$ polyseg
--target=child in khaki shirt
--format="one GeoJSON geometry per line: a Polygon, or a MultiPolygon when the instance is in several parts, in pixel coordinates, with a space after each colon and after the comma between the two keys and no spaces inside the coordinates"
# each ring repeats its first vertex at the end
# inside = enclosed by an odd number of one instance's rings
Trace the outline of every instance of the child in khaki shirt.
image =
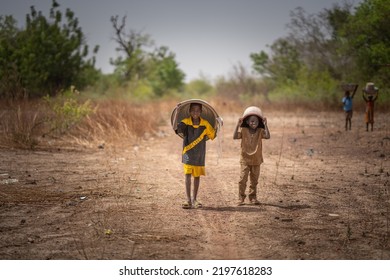
{"type": "Polygon", "coordinates": [[[241,171],[239,183],[239,199],[238,204],[239,206],[244,205],[246,194],[245,195],[247,181],[249,175],[250,179],[249,193],[248,196],[250,203],[256,205],[260,204],[257,198],[257,188],[260,171],[260,166],[263,161],[262,150],[262,139],[269,139],[270,135],[267,124],[267,119],[263,117],[261,111],[258,107],[252,106],[245,109],[243,116],[239,119],[233,135],[233,139],[241,139],[241,152],[240,159],[241,171]]]}

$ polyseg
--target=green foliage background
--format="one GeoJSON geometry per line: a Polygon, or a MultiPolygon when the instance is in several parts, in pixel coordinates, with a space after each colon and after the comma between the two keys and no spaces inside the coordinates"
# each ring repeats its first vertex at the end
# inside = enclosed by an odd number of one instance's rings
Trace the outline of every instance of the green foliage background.
{"type": "Polygon", "coordinates": [[[95,68],[95,56],[98,51],[98,46],[90,50],[75,13],[69,9],[62,11],[58,3],[54,0],[48,16],[32,7],[26,17],[25,28],[19,28],[14,18],[8,15],[0,15],[0,97],[9,98],[56,96],[73,85],[94,98],[119,98],[145,100],[166,97],[182,98],[191,97],[219,96],[243,101],[248,100],[256,100],[260,102],[279,103],[305,104],[309,106],[320,103],[330,107],[339,104],[342,94],[339,84],[352,82],[360,85],[359,92],[367,82],[373,82],[381,90],[378,102],[386,107],[390,105],[390,96],[387,87],[390,81],[390,8],[388,0],[364,0],[355,7],[348,3],[337,4],[314,15],[299,7],[291,12],[287,35],[274,41],[267,51],[262,50],[248,55],[252,61],[252,73],[238,65],[234,66],[232,75],[211,81],[204,77],[185,83],[185,74],[179,67],[174,53],[166,46],[157,46],[149,35],[131,29],[126,26],[126,17],[112,16],[111,21],[117,45],[118,57],[111,59],[111,64],[116,68],[113,74],[103,74],[95,68]]]}
{"type": "MultiPolygon", "coordinates": [[[[24,29],[19,29],[16,25],[16,21],[10,16],[0,17],[0,74],[1,80],[0,95],[7,97],[16,97],[22,93],[34,97],[43,96],[47,94],[54,95],[62,89],[66,88],[73,84],[77,84],[81,87],[93,82],[96,77],[94,66],[94,58],[88,58],[89,51],[83,33],[73,12],[68,9],[63,14],[59,9],[59,4],[53,1],[49,16],[45,17],[41,12],[32,7],[30,13],[26,17],[26,23],[24,29]]],[[[94,53],[98,50],[95,46],[94,53]]]]}
{"type": "Polygon", "coordinates": [[[326,9],[315,15],[307,14],[301,7],[291,12],[291,20],[288,26],[290,31],[289,35],[274,42],[270,47],[270,52],[262,51],[250,54],[253,65],[253,70],[266,80],[271,87],[269,95],[271,100],[283,100],[296,103],[321,102],[328,105],[338,104],[342,95],[340,84],[345,83],[356,83],[360,85],[360,92],[367,82],[373,82],[380,90],[380,97],[378,102],[388,108],[390,101],[389,90],[387,86],[390,81],[390,22],[390,6],[387,0],[364,0],[353,10],[351,5],[346,2],[341,6],[336,3],[332,9],[326,9]]]}

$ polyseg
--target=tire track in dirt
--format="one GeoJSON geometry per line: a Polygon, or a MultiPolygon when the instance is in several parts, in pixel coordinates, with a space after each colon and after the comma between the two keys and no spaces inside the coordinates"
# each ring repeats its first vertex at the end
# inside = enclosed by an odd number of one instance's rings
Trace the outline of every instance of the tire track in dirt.
{"type": "MultiPolygon", "coordinates": [[[[236,194],[236,172],[233,172],[238,162],[231,163],[232,159],[223,159],[219,153],[219,141],[209,141],[206,163],[207,176],[201,177],[198,199],[203,202],[204,208],[184,210],[180,205],[185,199],[184,175],[182,171],[181,156],[181,139],[171,133],[171,127],[161,127],[167,137],[152,140],[153,149],[143,155],[142,161],[151,161],[154,153],[153,161],[162,162],[157,173],[165,172],[164,181],[154,177],[160,187],[159,197],[174,203],[161,204],[156,214],[170,217],[177,216],[175,220],[175,229],[171,230],[183,234],[188,237],[188,244],[191,250],[183,249],[186,253],[186,259],[240,259],[242,254],[237,244],[238,229],[237,222],[237,213],[233,198],[236,194]],[[191,247],[190,243],[195,242],[199,247],[191,247]]],[[[166,219],[166,223],[172,222],[166,219]]]]}
{"type": "Polygon", "coordinates": [[[203,208],[196,211],[197,217],[201,227],[204,229],[207,242],[202,258],[210,258],[211,255],[213,259],[241,259],[241,254],[238,247],[236,237],[237,237],[236,218],[237,214],[231,205],[231,202],[226,200],[225,196],[227,192],[226,188],[227,184],[218,180],[213,175],[205,182],[210,181],[214,182],[212,188],[209,186],[203,188],[204,195],[202,196],[210,198],[208,202],[203,208]]]}
{"type": "MultiPolygon", "coordinates": [[[[235,205],[235,199],[237,195],[237,184],[238,176],[237,169],[239,165],[238,158],[228,151],[237,151],[238,142],[232,142],[229,134],[220,133],[220,139],[216,139],[207,143],[208,148],[206,158],[206,176],[201,177],[198,199],[203,202],[203,208],[197,209],[192,209],[188,211],[194,216],[197,223],[197,227],[201,230],[202,237],[196,241],[203,242],[202,247],[202,251],[196,252],[194,257],[198,259],[241,259],[248,254],[247,248],[239,245],[240,241],[239,239],[244,233],[240,223],[244,215],[239,207],[235,205]],[[224,155],[221,145],[225,142],[230,143],[224,147],[228,149],[224,155]]],[[[177,152],[178,156],[179,168],[177,172],[181,172],[180,154],[181,148],[181,142],[177,152]]],[[[184,174],[181,181],[182,187],[182,196],[184,199],[184,174]]],[[[166,139],[171,143],[179,139],[166,139]]]]}
{"type": "Polygon", "coordinates": [[[208,151],[206,163],[207,176],[202,178],[201,187],[201,195],[205,200],[204,207],[198,213],[199,220],[202,226],[205,230],[208,241],[203,259],[212,257],[214,259],[241,259],[249,253],[247,247],[241,245],[241,237],[246,234],[241,226],[241,222],[245,214],[245,207],[236,206],[236,201],[238,189],[237,183],[239,176],[238,172],[239,164],[238,152],[239,142],[232,140],[232,135],[228,132],[233,131],[234,122],[226,120],[224,126],[220,132],[219,136],[216,140],[208,142],[208,151]]]}

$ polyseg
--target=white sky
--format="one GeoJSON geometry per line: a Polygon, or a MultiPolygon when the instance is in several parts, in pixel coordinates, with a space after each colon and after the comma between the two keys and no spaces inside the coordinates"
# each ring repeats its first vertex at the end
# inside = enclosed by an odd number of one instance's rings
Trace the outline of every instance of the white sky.
{"type": "MultiPolygon", "coordinates": [[[[110,20],[111,16],[127,16],[126,29],[140,31],[144,34],[149,34],[157,46],[167,46],[175,55],[180,68],[185,72],[187,81],[203,76],[212,79],[230,74],[234,65],[240,63],[248,69],[252,68],[249,54],[263,50],[268,51],[266,45],[270,45],[278,38],[285,36],[287,32],[286,25],[290,20],[290,12],[298,6],[303,7],[309,14],[317,13],[326,8],[331,8],[334,3],[342,4],[344,0],[97,0],[91,1],[69,0],[57,0],[62,10],[70,8],[78,19],[91,51],[95,45],[101,46],[97,55],[96,66],[106,73],[111,73],[113,69],[108,60],[118,56],[115,50],[116,45],[112,38],[114,33],[110,20]]],[[[30,6],[33,6],[47,17],[52,0],[0,0],[0,15],[13,15],[18,22],[18,26],[23,26],[25,22],[25,15],[30,12],[30,6]]],[[[356,4],[361,0],[349,0],[356,4]]]]}

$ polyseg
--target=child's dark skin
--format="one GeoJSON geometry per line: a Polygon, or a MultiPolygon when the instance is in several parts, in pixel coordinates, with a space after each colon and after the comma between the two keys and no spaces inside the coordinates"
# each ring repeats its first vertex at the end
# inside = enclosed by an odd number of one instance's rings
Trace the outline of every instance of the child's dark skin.
{"type": "MultiPolygon", "coordinates": [[[[241,172],[239,186],[239,199],[238,206],[244,205],[246,184],[247,179],[249,174],[251,179],[250,192],[250,197],[249,197],[251,204],[257,205],[261,203],[256,199],[256,191],[260,169],[261,162],[255,165],[251,165],[251,169],[245,162],[241,162],[241,169],[244,164],[244,168],[241,172]]],[[[255,136],[257,132],[260,128],[260,122],[263,122],[264,128],[264,132],[260,135],[260,139],[254,138],[250,138],[251,140],[255,139],[256,142],[262,139],[269,139],[270,136],[267,124],[267,119],[264,117],[260,118],[255,115],[251,115],[245,118],[240,118],[238,122],[233,135],[233,139],[242,139],[242,130],[239,134],[239,130],[242,126],[244,121],[251,136],[255,136]]],[[[251,155],[253,155],[258,151],[256,146],[256,151],[251,155]]],[[[256,155],[257,158],[260,155],[256,155]]]]}
{"type": "MultiPolygon", "coordinates": [[[[253,115],[246,120],[246,122],[248,125],[250,133],[255,133],[259,125],[259,118],[253,115]]],[[[236,127],[234,134],[233,139],[237,139],[237,133],[238,129],[242,124],[244,120],[243,118],[240,118],[236,127]]],[[[263,121],[264,125],[267,125],[267,120],[264,116],[263,118],[263,121]]]]}
{"type": "MultiPolygon", "coordinates": [[[[191,174],[186,174],[185,177],[185,182],[187,199],[189,202],[192,201],[196,201],[200,183],[200,177],[194,177],[194,179],[193,198],[191,200],[191,174]]],[[[194,125],[199,125],[200,123],[200,116],[202,112],[202,108],[198,105],[195,105],[191,107],[190,114],[192,121],[194,125]]]]}
{"type": "MultiPolygon", "coordinates": [[[[366,103],[371,102],[375,102],[378,96],[378,92],[375,93],[375,96],[370,94],[370,96],[369,94],[367,98],[363,90],[363,98],[366,103]]],[[[373,119],[371,122],[367,122],[366,125],[366,131],[369,131],[369,124],[371,124],[371,131],[373,131],[373,124],[374,126],[373,119]]],[[[372,110],[371,114],[373,115],[373,109],[374,111],[373,105],[374,107],[373,103],[372,106],[371,110],[372,110]]],[[[366,113],[367,115],[367,112],[366,113]]]]}

